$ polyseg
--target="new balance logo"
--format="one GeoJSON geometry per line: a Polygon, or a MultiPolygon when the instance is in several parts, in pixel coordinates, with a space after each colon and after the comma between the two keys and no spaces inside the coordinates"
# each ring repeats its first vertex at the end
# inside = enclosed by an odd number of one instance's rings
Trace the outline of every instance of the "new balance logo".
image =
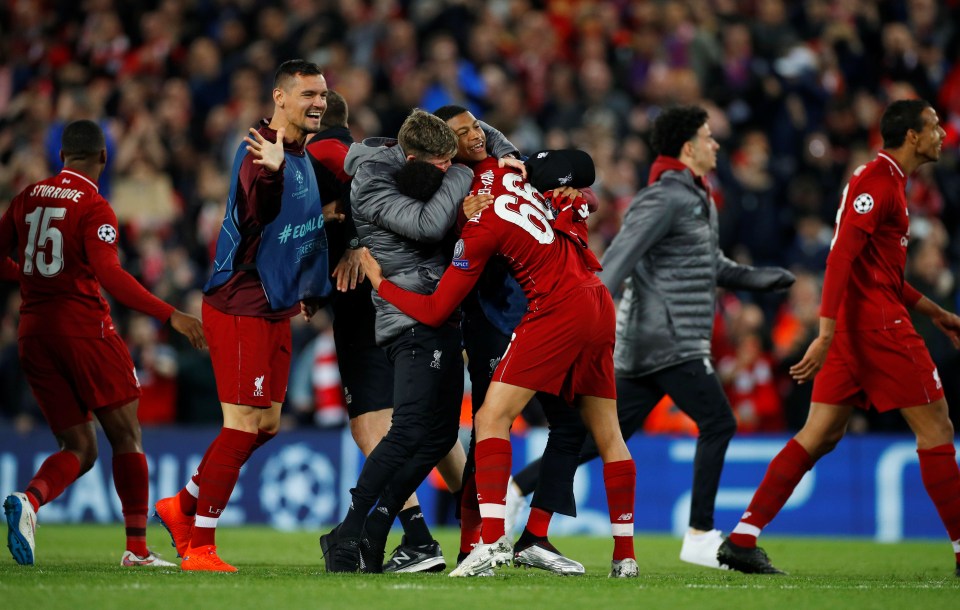
{"type": "Polygon", "coordinates": [[[261,376],[254,378],[254,384],[255,388],[254,389],[253,396],[260,397],[264,396],[263,391],[263,383],[265,376],[261,374],[261,376]]]}
{"type": "Polygon", "coordinates": [[[396,552],[398,553],[390,560],[400,565],[404,564],[402,563],[412,558],[411,556],[406,554],[403,550],[396,552]]]}
{"type": "Polygon", "coordinates": [[[410,516],[410,521],[413,521],[419,519],[423,521],[424,517],[421,511],[420,513],[415,514],[410,516]]]}
{"type": "Polygon", "coordinates": [[[433,353],[433,360],[430,365],[431,368],[437,369],[441,369],[440,363],[440,359],[442,355],[442,350],[435,350],[433,353]]]}
{"type": "Polygon", "coordinates": [[[633,513],[625,513],[620,515],[617,519],[617,521],[620,521],[629,522],[633,520],[633,513]]]}
{"type": "Polygon", "coordinates": [[[742,521],[743,521],[749,518],[752,514],[752,512],[748,511],[747,511],[742,515],[741,520],[742,521]]]}
{"type": "Polygon", "coordinates": [[[382,514],[389,516],[389,511],[386,507],[382,506],[378,506],[376,510],[382,514]]]}

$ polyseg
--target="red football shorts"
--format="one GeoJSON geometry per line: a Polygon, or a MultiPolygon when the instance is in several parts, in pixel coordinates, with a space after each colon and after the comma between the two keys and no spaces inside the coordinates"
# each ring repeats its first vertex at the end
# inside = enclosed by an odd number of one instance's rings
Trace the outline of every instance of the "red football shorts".
{"type": "Polygon", "coordinates": [[[853,405],[864,409],[872,405],[880,412],[928,404],[942,398],[944,394],[939,374],[922,339],[911,326],[893,330],[836,332],[823,367],[815,376],[812,394],[813,402],[836,405],[853,405]]]}
{"type": "Polygon", "coordinates": [[[213,365],[219,400],[227,403],[258,407],[270,407],[272,402],[282,403],[285,397],[291,362],[291,328],[289,319],[273,320],[249,316],[238,316],[222,312],[204,302],[202,308],[203,327],[213,365]]]}
{"type": "Polygon", "coordinates": [[[545,310],[527,314],[515,330],[512,339],[491,380],[557,395],[570,403],[576,395],[616,399],[616,388],[613,361],[613,351],[615,339],[615,311],[611,296],[603,285],[577,288],[566,298],[545,310]]]}
{"type": "Polygon", "coordinates": [[[118,408],[140,398],[140,388],[134,372],[134,366],[126,346],[119,336],[113,334],[102,338],[72,337],[57,335],[35,335],[20,338],[18,344],[21,366],[50,429],[56,434],[68,428],[91,421],[91,412],[118,408]]]}

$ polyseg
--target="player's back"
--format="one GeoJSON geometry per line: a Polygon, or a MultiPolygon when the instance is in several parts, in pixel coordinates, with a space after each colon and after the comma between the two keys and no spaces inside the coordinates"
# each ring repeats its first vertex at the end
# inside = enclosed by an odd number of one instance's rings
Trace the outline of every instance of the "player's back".
{"type": "Polygon", "coordinates": [[[596,275],[587,268],[573,241],[553,229],[543,197],[513,169],[498,167],[497,159],[489,158],[473,167],[475,175],[471,194],[489,193],[494,196],[494,203],[470,220],[463,229],[465,242],[472,232],[486,232],[497,241],[497,251],[506,261],[528,298],[530,312],[548,307],[567,296],[574,288],[601,283],[596,275]]]}
{"type": "Polygon", "coordinates": [[[117,237],[115,216],[106,201],[99,195],[97,186],[89,177],[65,168],[61,173],[30,186],[14,199],[9,210],[16,228],[18,254],[21,266],[20,279],[22,297],[20,335],[57,334],[72,336],[99,336],[112,330],[108,306],[100,294],[100,286],[90,262],[88,244],[100,240],[102,246],[113,247],[117,237]]]}

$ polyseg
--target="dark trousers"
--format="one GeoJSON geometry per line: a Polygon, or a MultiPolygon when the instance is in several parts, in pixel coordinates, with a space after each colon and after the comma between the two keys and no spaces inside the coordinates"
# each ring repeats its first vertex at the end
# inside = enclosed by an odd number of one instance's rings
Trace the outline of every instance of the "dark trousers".
{"type": "MultiPolygon", "coordinates": [[[[579,463],[580,449],[587,435],[585,427],[576,409],[562,401],[559,397],[540,392],[532,400],[540,403],[549,426],[548,440],[542,458],[545,475],[530,487],[534,493],[531,506],[570,516],[576,516],[576,506],[573,490],[573,480],[579,463]]],[[[468,358],[468,366],[472,387],[473,414],[481,407],[491,380],[491,376],[511,339],[494,327],[480,312],[465,316],[462,324],[464,341],[468,358]]],[[[474,476],[475,466],[475,438],[472,433],[463,479],[474,476]]]]}
{"type": "MultiPolygon", "coordinates": [[[[705,360],[693,360],[670,367],[642,377],[617,377],[617,405],[619,422],[625,440],[641,428],[645,419],[664,395],[669,395],[677,406],[694,420],[699,429],[694,462],[690,527],[701,530],[713,530],[715,501],[727,447],[736,430],[736,423],[729,402],[713,369],[705,360]]],[[[525,495],[537,487],[542,469],[539,460],[532,463],[514,477],[525,495]]],[[[579,462],[584,463],[597,457],[599,453],[594,440],[589,435],[582,448],[579,462]]]]}
{"type": "Polygon", "coordinates": [[[418,324],[385,347],[385,351],[395,369],[394,408],[390,430],[367,458],[352,494],[353,504],[350,513],[366,516],[377,501],[395,515],[432,469],[450,450],[458,438],[460,406],[463,392],[463,366],[459,328],[448,326],[434,328],[418,324]]]}

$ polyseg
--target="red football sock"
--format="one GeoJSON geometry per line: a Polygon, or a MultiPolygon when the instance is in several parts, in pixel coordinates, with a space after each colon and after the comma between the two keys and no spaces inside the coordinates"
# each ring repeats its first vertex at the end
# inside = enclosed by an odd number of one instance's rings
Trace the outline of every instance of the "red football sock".
{"type": "Polygon", "coordinates": [[[928,449],[918,449],[921,476],[925,489],[933,502],[953,544],[957,565],[960,565],[960,469],[957,465],[954,446],[949,443],[928,449]]]}
{"type": "Polygon", "coordinates": [[[197,509],[197,498],[199,494],[199,487],[200,477],[210,456],[214,451],[220,437],[219,435],[211,442],[187,485],[178,492],[179,505],[183,514],[189,516],[195,516],[197,509]]]}
{"type": "Polygon", "coordinates": [[[251,454],[258,449],[275,437],[277,433],[273,432],[269,432],[259,428],[256,440],[253,445],[251,449],[251,454]]]}
{"type": "Polygon", "coordinates": [[[126,532],[126,548],[142,558],[149,554],[146,544],[146,534],[149,488],[147,462],[144,453],[126,453],[114,455],[112,464],[113,468],[114,485],[120,499],[126,532]]]}
{"type": "Polygon", "coordinates": [[[538,508],[531,508],[530,514],[526,525],[526,529],[531,534],[539,538],[547,537],[550,522],[552,518],[553,512],[548,511],[538,508]]]}
{"type": "Polygon", "coordinates": [[[47,458],[29,483],[25,493],[36,511],[42,506],[52,501],[57,497],[73,482],[78,478],[80,471],[80,463],[76,455],[68,451],[60,451],[47,458]]]}
{"type": "Polygon", "coordinates": [[[192,548],[215,544],[215,530],[218,520],[226,506],[239,477],[240,469],[250,454],[253,445],[257,438],[256,434],[223,427],[216,441],[216,447],[211,451],[203,470],[200,474],[200,479],[196,518],[190,544],[192,548]]]}
{"type": "Polygon", "coordinates": [[[608,506],[614,543],[613,560],[617,561],[629,558],[635,560],[634,541],[634,511],[636,479],[636,468],[633,459],[605,463],[603,469],[604,482],[606,490],[608,506]]]}
{"type": "Polygon", "coordinates": [[[460,553],[469,553],[480,540],[481,528],[482,521],[478,503],[476,481],[475,476],[471,473],[463,483],[461,499],[461,526],[460,553]]]}
{"type": "Polygon", "coordinates": [[[482,541],[487,544],[495,542],[505,535],[504,525],[505,511],[505,498],[512,460],[512,449],[509,440],[495,438],[488,438],[476,444],[476,482],[479,510],[482,518],[481,535],[482,541]]]}
{"type": "Polygon", "coordinates": [[[786,445],[773,459],[769,465],[764,478],[755,493],[741,520],[729,536],[730,541],[738,546],[751,548],[756,547],[757,538],[764,527],[772,521],[789,498],[805,473],[811,469],[815,462],[807,451],[795,439],[791,439],[786,445]]]}

